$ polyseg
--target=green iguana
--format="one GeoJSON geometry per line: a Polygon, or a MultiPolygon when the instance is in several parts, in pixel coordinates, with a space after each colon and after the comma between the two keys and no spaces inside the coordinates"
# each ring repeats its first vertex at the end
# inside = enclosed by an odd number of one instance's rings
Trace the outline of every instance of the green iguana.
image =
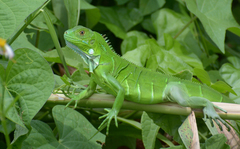
{"type": "Polygon", "coordinates": [[[71,100],[75,100],[75,107],[78,100],[89,97],[94,93],[97,84],[109,93],[116,96],[112,109],[105,109],[108,113],[100,117],[105,119],[98,128],[100,128],[107,123],[107,134],[108,132],[111,121],[114,117],[116,126],[118,126],[117,120],[117,116],[123,103],[124,99],[141,104],[153,104],[165,102],[175,102],[184,107],[199,108],[203,108],[204,117],[205,121],[207,117],[212,121],[213,120],[222,128],[220,124],[217,120],[220,120],[229,130],[229,127],[226,123],[215,111],[214,107],[226,113],[227,112],[209,101],[218,102],[232,102],[229,98],[209,87],[204,85],[181,79],[156,72],[153,71],[146,68],[139,67],[122,58],[114,52],[102,35],[82,26],[77,26],[66,31],[64,36],[67,46],[69,47],[82,57],[84,61],[88,64],[91,75],[89,86],[75,97],[71,100]]]}

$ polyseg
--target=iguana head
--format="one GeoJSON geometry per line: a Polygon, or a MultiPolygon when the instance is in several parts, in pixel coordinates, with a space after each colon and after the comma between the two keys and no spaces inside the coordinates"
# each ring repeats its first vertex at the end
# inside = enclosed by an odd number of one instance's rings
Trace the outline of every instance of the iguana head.
{"type": "Polygon", "coordinates": [[[65,30],[64,36],[67,46],[74,50],[77,54],[81,55],[81,56],[84,60],[89,66],[89,71],[92,72],[98,65],[102,50],[101,49],[103,48],[98,46],[105,46],[102,44],[106,44],[106,42],[102,36],[98,33],[91,30],[82,26],[77,26],[73,28],[66,31],[65,30]]]}

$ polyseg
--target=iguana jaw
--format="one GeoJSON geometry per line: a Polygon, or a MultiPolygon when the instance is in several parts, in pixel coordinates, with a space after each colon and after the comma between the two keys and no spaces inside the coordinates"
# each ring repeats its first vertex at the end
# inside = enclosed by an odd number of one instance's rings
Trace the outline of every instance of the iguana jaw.
{"type": "Polygon", "coordinates": [[[99,64],[100,56],[91,56],[85,53],[75,45],[71,43],[66,40],[65,41],[67,46],[72,49],[83,58],[84,62],[89,65],[89,72],[92,73],[93,73],[93,71],[99,64]]]}

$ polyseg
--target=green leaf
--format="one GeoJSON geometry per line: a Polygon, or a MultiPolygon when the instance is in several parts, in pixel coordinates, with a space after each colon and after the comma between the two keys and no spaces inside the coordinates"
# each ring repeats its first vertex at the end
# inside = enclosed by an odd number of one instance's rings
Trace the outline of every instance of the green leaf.
{"type": "Polygon", "coordinates": [[[191,81],[192,80],[192,76],[193,76],[192,72],[188,71],[190,70],[185,70],[183,71],[182,71],[174,75],[176,77],[186,80],[190,80],[191,81]]]}
{"type": "Polygon", "coordinates": [[[124,54],[128,51],[130,51],[137,48],[138,47],[144,44],[145,44],[147,38],[148,39],[149,39],[147,35],[148,34],[142,33],[144,32],[135,31],[131,31],[127,33],[127,36],[123,41],[121,45],[121,53],[124,54]]]}
{"type": "Polygon", "coordinates": [[[53,109],[53,116],[59,135],[59,140],[57,140],[51,129],[47,124],[40,121],[35,120],[31,122],[32,130],[28,138],[23,142],[23,147],[21,148],[75,148],[84,147],[90,149],[94,149],[101,148],[101,144],[98,144],[97,141],[103,144],[105,137],[103,134],[99,133],[94,137],[90,140],[87,140],[97,131],[88,121],[88,120],[79,113],[69,108],[65,108],[65,106],[55,106],[53,109]]]}
{"type": "Polygon", "coordinates": [[[170,35],[165,33],[164,35],[165,45],[166,50],[169,50],[170,51],[175,55],[183,60],[184,62],[193,67],[199,68],[203,69],[203,67],[202,63],[199,58],[198,58],[196,54],[195,54],[191,51],[187,51],[185,47],[180,44],[177,40],[173,39],[170,35]]]}
{"type": "Polygon", "coordinates": [[[152,17],[147,16],[145,17],[144,18],[144,19],[141,23],[142,27],[146,30],[153,34],[156,34],[156,32],[153,26],[153,24],[151,18],[152,17]]]}
{"type": "Polygon", "coordinates": [[[35,148],[44,148],[53,149],[58,147],[59,148],[64,148],[64,145],[58,142],[58,140],[57,140],[52,132],[51,128],[45,123],[37,120],[34,120],[31,122],[32,130],[30,134],[26,140],[24,140],[22,148],[28,149],[35,148]]]}
{"type": "Polygon", "coordinates": [[[228,28],[228,30],[229,31],[239,36],[240,36],[240,31],[238,27],[232,27],[228,28]]]}
{"type": "Polygon", "coordinates": [[[114,33],[115,36],[120,38],[123,39],[126,37],[126,32],[134,26],[141,22],[143,18],[141,13],[138,9],[134,8],[130,9],[125,7],[97,7],[100,9],[101,17],[100,22],[106,25],[109,30],[114,33]]]}
{"type": "Polygon", "coordinates": [[[12,142],[13,148],[20,149],[21,149],[22,143],[27,137],[29,133],[31,130],[31,128],[27,129],[26,127],[22,127],[22,126],[16,124],[16,128],[14,132],[14,140],[12,142]]]}
{"type": "Polygon", "coordinates": [[[54,120],[58,129],[59,135],[59,139],[65,146],[69,146],[69,148],[78,148],[76,147],[80,145],[82,146],[86,145],[90,148],[101,148],[101,145],[96,142],[97,141],[104,143],[105,137],[104,135],[100,133],[100,132],[96,135],[90,140],[88,140],[99,130],[96,130],[86,118],[76,111],[70,108],[66,108],[65,106],[58,105],[53,108],[53,114],[54,120]]]}
{"type": "MultiPolygon", "coordinates": [[[[180,31],[181,31],[184,26],[191,20],[188,15],[185,15],[177,13],[175,11],[168,9],[164,8],[155,12],[151,15],[151,19],[157,36],[157,41],[159,45],[164,46],[165,44],[164,34],[166,33],[170,35],[171,37],[175,37],[178,33],[180,31]]],[[[200,56],[202,52],[198,44],[191,31],[193,27],[192,23],[188,28],[184,29],[184,30],[176,39],[180,44],[184,46],[184,47],[187,51],[195,54],[198,56],[200,56]]]]}
{"type": "Polygon", "coordinates": [[[217,63],[216,62],[218,58],[218,56],[219,55],[215,54],[210,55],[205,54],[201,55],[201,60],[205,69],[207,67],[211,64],[217,63]]]}
{"type": "Polygon", "coordinates": [[[240,28],[240,27],[235,20],[232,14],[231,8],[232,0],[221,1],[215,0],[198,0],[194,1],[190,0],[186,0],[187,8],[199,18],[203,25],[206,31],[210,37],[223,53],[225,52],[224,47],[225,34],[227,29],[233,27],[237,27],[239,32],[240,28]]]}
{"type": "Polygon", "coordinates": [[[121,52],[123,56],[126,52],[133,50],[142,45],[145,44],[147,38],[148,39],[149,39],[146,33],[141,32],[137,31],[131,31],[127,33],[127,36],[123,41],[121,45],[121,52]]]}
{"type": "Polygon", "coordinates": [[[1,19],[0,26],[0,32],[1,38],[3,38],[7,39],[19,26],[28,15],[42,5],[46,0],[35,0],[33,3],[32,0],[20,0],[22,1],[14,0],[10,0],[12,1],[6,0],[1,0],[0,3],[0,21],[1,19]]]}
{"type": "MultiPolygon", "coordinates": [[[[239,97],[240,95],[240,86],[239,88],[240,80],[239,82],[240,78],[240,69],[235,68],[232,64],[228,63],[224,63],[226,64],[223,64],[219,71],[220,73],[220,74],[224,80],[225,81],[231,86],[232,86],[232,88],[239,97]]],[[[230,93],[230,97],[233,98],[235,98],[235,96],[232,96],[230,93]]]]}
{"type": "Polygon", "coordinates": [[[146,41],[149,46],[149,50],[150,48],[152,51],[152,53],[149,58],[147,62],[146,67],[155,70],[160,70],[167,74],[172,74],[172,75],[182,71],[183,70],[188,70],[192,71],[193,70],[190,66],[177,56],[176,55],[175,53],[171,51],[167,51],[158,45],[155,40],[151,39],[150,39],[146,41]]]}
{"type": "Polygon", "coordinates": [[[194,73],[201,81],[203,83],[209,86],[211,86],[211,81],[209,76],[207,72],[203,69],[194,68],[194,73]]]}
{"type": "Polygon", "coordinates": [[[150,52],[150,50],[148,45],[142,45],[131,51],[129,51],[122,56],[122,58],[123,58],[141,67],[144,67],[146,63],[148,58],[149,58],[151,50],[150,52]]]}
{"type": "Polygon", "coordinates": [[[230,61],[236,69],[240,69],[240,59],[234,56],[231,56],[227,58],[229,62],[230,61]]]}
{"type": "MultiPolygon", "coordinates": [[[[22,44],[26,43],[25,49],[27,46],[31,47],[35,47],[30,49],[33,49],[38,52],[39,51],[41,50],[41,53],[40,51],[41,55],[43,50],[45,52],[49,51],[49,50],[54,48],[54,44],[50,34],[49,33],[45,31],[29,30],[26,32],[30,32],[29,33],[34,35],[32,36],[27,36],[28,38],[28,42],[26,38],[25,40],[24,34],[26,33],[22,33],[20,36],[22,37],[21,41],[23,42],[22,44]],[[29,44],[29,40],[32,44],[32,45],[29,44]],[[35,45],[36,47],[32,46],[35,45]],[[37,47],[38,49],[35,48],[37,47]],[[39,48],[40,50],[38,50],[39,48]]],[[[13,44],[16,48],[17,47],[19,46],[16,44],[14,44],[15,42],[19,43],[18,37],[13,43],[12,46],[13,44]]],[[[24,46],[23,44],[22,48],[24,46]]]]}
{"type": "Polygon", "coordinates": [[[86,11],[86,15],[87,19],[86,26],[89,28],[93,28],[99,21],[101,17],[100,10],[97,8],[93,8],[95,9],[88,9],[84,11],[86,11]]]}
{"type": "Polygon", "coordinates": [[[226,63],[223,65],[222,66],[219,71],[220,73],[220,74],[225,81],[232,86],[235,86],[236,81],[240,79],[240,69],[235,68],[232,64],[228,63],[226,63]]]}
{"type": "Polygon", "coordinates": [[[145,148],[150,149],[154,149],[155,145],[156,137],[160,128],[159,126],[155,124],[153,120],[148,116],[146,112],[143,112],[141,119],[142,131],[142,138],[145,148]]]}
{"type": "Polygon", "coordinates": [[[223,81],[223,79],[220,75],[219,71],[217,70],[211,70],[207,72],[209,73],[208,74],[211,80],[211,82],[215,83],[215,82],[219,81],[223,81]]]}
{"type": "Polygon", "coordinates": [[[206,140],[205,147],[207,149],[214,149],[212,148],[221,149],[230,149],[230,146],[225,143],[227,140],[227,139],[224,134],[217,134],[213,136],[206,140]]]}
{"type": "Polygon", "coordinates": [[[211,87],[220,92],[223,93],[231,92],[232,94],[237,95],[235,92],[229,85],[222,81],[217,81],[219,82],[215,82],[215,83],[211,85],[211,87]]]}
{"type": "MultiPolygon", "coordinates": [[[[8,135],[13,131],[15,130],[16,126],[16,124],[11,121],[7,119],[5,119],[7,127],[7,131],[6,135],[8,135]]],[[[2,124],[2,120],[0,123],[0,132],[4,134],[5,134],[5,131],[2,124]]],[[[0,80],[0,85],[1,83],[1,78],[0,80]]],[[[2,89],[1,86],[0,89],[2,89]]],[[[1,91],[0,93],[1,95],[1,91]]]]}
{"type": "Polygon", "coordinates": [[[13,50],[15,50],[21,48],[27,48],[35,51],[42,55],[43,53],[43,52],[31,44],[28,40],[25,33],[21,33],[17,39],[13,42],[11,46],[13,50]]]}
{"type": "MultiPolygon", "coordinates": [[[[30,123],[30,121],[42,107],[47,100],[51,93],[53,89],[54,85],[54,80],[52,71],[49,65],[46,60],[37,53],[29,49],[19,49],[15,51],[15,56],[14,58],[16,62],[10,61],[6,70],[6,88],[8,92],[12,94],[11,96],[15,97],[19,96],[18,105],[21,118],[25,123],[30,123]]],[[[16,113],[16,106],[12,106],[6,116],[11,120],[16,117],[20,117],[16,113]]],[[[13,99],[7,100],[5,99],[6,104],[5,105],[5,109],[11,103],[13,99]]]]}
{"type": "Polygon", "coordinates": [[[139,5],[139,9],[143,15],[147,15],[155,11],[160,8],[165,4],[165,0],[140,0],[139,5]]]}
{"type": "MultiPolygon", "coordinates": [[[[81,56],[78,54],[77,54],[71,49],[67,47],[63,47],[62,50],[64,56],[66,60],[67,64],[73,67],[78,68],[79,64],[83,64],[84,69],[85,68],[88,68],[86,64],[83,60],[81,56]]],[[[53,50],[45,53],[43,55],[46,60],[50,62],[54,62],[61,63],[61,61],[58,54],[56,49],[53,50]]]]}
{"type": "MultiPolygon", "coordinates": [[[[78,25],[80,16],[80,0],[73,0],[75,1],[68,0],[64,0],[64,3],[67,11],[68,19],[68,28],[72,28],[78,25]]],[[[81,0],[81,2],[86,2],[83,0],[81,0]]]]}
{"type": "Polygon", "coordinates": [[[182,142],[178,132],[178,128],[180,127],[182,123],[186,118],[186,116],[182,116],[174,115],[164,114],[148,113],[148,115],[152,120],[153,118],[154,123],[158,125],[162,129],[171,136],[173,136],[173,139],[179,143],[182,144],[182,142]]]}

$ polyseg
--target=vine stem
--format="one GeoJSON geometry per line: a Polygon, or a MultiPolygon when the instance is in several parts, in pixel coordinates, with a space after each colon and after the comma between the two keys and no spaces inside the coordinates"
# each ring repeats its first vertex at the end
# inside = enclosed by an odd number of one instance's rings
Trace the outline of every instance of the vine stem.
{"type": "Polygon", "coordinates": [[[5,94],[4,96],[5,90],[5,82],[2,82],[0,79],[0,83],[2,84],[2,95],[0,94],[1,99],[0,100],[0,117],[2,125],[4,130],[4,134],[6,142],[8,148],[11,149],[12,147],[10,143],[10,138],[8,134],[7,125],[5,117],[4,104],[4,98],[5,94]]]}
{"type": "MultiPolygon", "coordinates": [[[[179,105],[176,103],[164,103],[147,105],[145,104],[140,104],[124,100],[123,104],[121,109],[144,111],[158,113],[172,114],[179,115],[183,115],[187,116],[192,112],[190,111],[194,110],[196,117],[203,117],[203,113],[202,109],[192,109],[189,107],[183,107],[179,105]]],[[[110,108],[112,107],[115,100],[115,97],[111,95],[107,94],[93,94],[90,98],[86,99],[81,99],[78,103],[79,108],[80,107],[95,108],[110,108]]],[[[216,102],[212,102],[213,104],[222,108],[228,112],[227,114],[217,109],[216,110],[217,114],[222,118],[224,119],[239,120],[240,114],[240,104],[224,103],[216,102]]],[[[71,100],[63,95],[64,94],[52,94],[49,98],[45,105],[45,107],[50,107],[50,108],[60,104],[65,105],[71,100]]],[[[74,103],[73,103],[69,105],[74,105],[74,103]]]]}
{"type": "Polygon", "coordinates": [[[188,26],[198,17],[195,16],[181,29],[174,37],[175,40],[188,26]]]}

